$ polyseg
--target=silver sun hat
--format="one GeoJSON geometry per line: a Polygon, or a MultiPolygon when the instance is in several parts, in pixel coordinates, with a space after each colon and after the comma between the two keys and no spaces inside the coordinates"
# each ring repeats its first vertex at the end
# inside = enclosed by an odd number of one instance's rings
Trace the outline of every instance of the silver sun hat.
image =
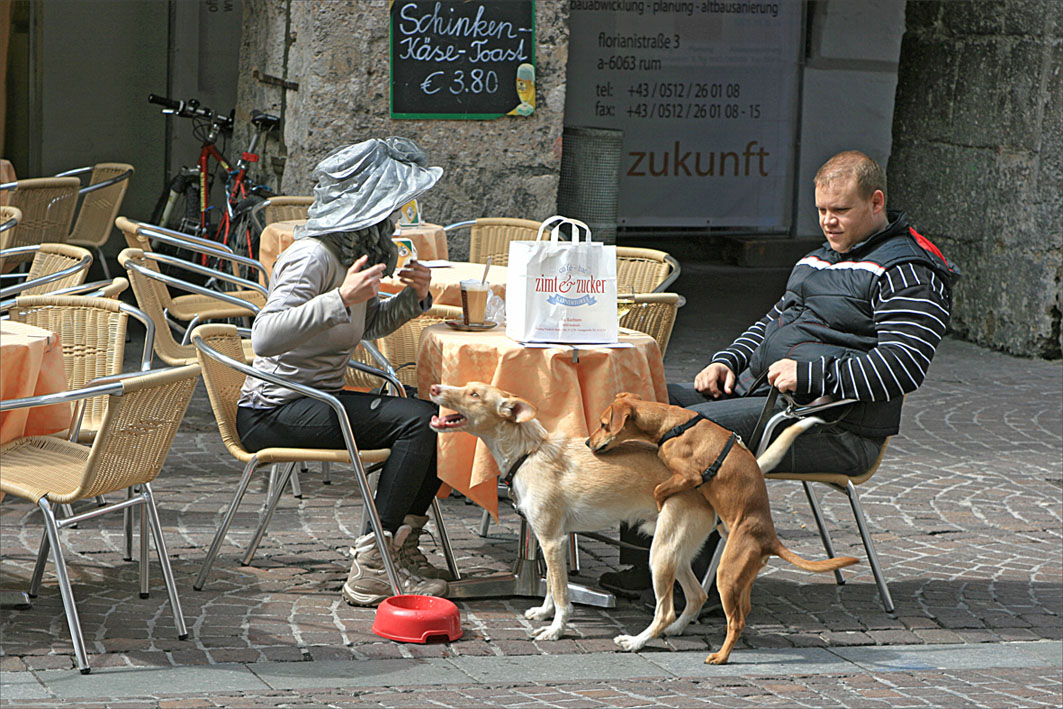
{"type": "Polygon", "coordinates": [[[314,191],[315,200],[309,210],[306,224],[295,228],[294,238],[312,237],[330,233],[355,231],[382,222],[403,205],[432,187],[444,173],[442,167],[428,167],[426,154],[414,140],[400,137],[389,137],[385,139],[372,139],[335,150],[317,164],[313,174],[317,181],[314,191]]]}

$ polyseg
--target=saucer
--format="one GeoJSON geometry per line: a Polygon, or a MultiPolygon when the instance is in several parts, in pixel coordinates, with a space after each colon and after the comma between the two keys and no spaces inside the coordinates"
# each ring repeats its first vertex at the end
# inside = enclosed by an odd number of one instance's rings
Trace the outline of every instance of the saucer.
{"type": "Polygon", "coordinates": [[[447,320],[445,324],[454,329],[462,331],[485,331],[496,327],[498,323],[492,322],[474,323],[466,324],[461,320],[447,320]]]}

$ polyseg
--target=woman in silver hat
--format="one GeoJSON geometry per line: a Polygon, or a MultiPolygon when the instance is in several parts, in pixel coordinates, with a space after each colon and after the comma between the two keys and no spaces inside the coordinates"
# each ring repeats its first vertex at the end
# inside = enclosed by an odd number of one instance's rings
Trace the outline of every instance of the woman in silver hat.
{"type": "MultiPolygon", "coordinates": [[[[267,301],[251,328],[256,367],[337,395],[346,409],[359,447],[392,449],[381,473],[375,501],[405,592],[444,596],[446,572],[429,565],[417,544],[431,501],[440,486],[435,470],[436,435],[428,425],[436,407],[422,400],[343,390],[347,363],[360,340],[381,337],[431,306],[429,269],[414,261],[395,274],[406,287],[392,298],[378,299],[379,280],[393,271],[396,259],[391,213],[435,184],[443,170],[427,166],[423,150],[407,138],[372,139],[334,151],[315,167],[315,199],[305,226],[296,228],[294,243],[282,253],[274,266],[267,301]]],[[[238,433],[249,452],[273,446],[341,448],[345,445],[334,414],[328,405],[258,379],[247,378],[241,394],[237,420],[238,433]]],[[[354,541],[352,569],[343,588],[343,597],[352,605],[375,605],[392,594],[374,534],[366,534],[354,541]]]]}

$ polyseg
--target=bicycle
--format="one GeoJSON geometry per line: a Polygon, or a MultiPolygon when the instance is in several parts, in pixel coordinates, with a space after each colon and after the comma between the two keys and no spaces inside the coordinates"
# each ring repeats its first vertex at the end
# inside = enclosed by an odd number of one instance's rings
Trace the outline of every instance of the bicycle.
{"type": "Polygon", "coordinates": [[[259,229],[250,217],[252,208],[273,194],[268,186],[255,183],[248,174],[248,167],[259,160],[256,150],[263,137],[278,127],[281,120],[276,116],[256,110],[251,112],[251,123],[255,128],[248,148],[233,165],[217,147],[219,138],[230,136],[234,123],[233,112],[226,116],[201,105],[195,98],[181,101],[149,93],[148,102],[164,106],[162,113],[193,120],[193,134],[202,144],[195,167],[182,166],[174,175],[156,204],[151,217],[151,223],[177,231],[213,240],[227,246],[239,255],[253,258],[258,246],[259,229]],[[225,183],[224,209],[216,227],[212,222],[215,209],[209,198],[214,176],[210,163],[212,158],[224,175],[225,183]]]}

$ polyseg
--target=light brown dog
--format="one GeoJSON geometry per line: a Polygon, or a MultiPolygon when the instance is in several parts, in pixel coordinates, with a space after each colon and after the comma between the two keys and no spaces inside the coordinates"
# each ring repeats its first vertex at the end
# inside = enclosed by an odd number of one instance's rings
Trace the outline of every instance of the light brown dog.
{"type": "MultiPolygon", "coordinates": [[[[687,495],[694,484],[725,525],[727,533],[726,545],[717,570],[717,587],[727,619],[727,636],[719,651],[708,656],[705,663],[721,664],[726,662],[745,625],[753,582],[770,555],[776,555],[804,570],[816,572],[831,571],[857,563],[855,557],[840,557],[819,561],[807,561],[786,548],[776,536],[761,465],[769,470],[777,464],[794,439],[813,423],[800,422],[785,429],[758,460],[745,446],[736,443],[726,455],[716,474],[703,483],[701,473],[719,457],[731,433],[708,419],[702,419],[684,432],[658,446],[658,456],[674,474],[655,489],[655,498],[667,506],[672,494],[687,495]]],[[[656,444],[667,432],[691,419],[694,412],[681,407],[645,401],[631,394],[621,394],[602,415],[599,428],[592,433],[586,444],[596,453],[605,453],[626,442],[638,441],[656,444]]],[[[658,599],[664,591],[654,573],[654,586],[658,599]]]]}
{"type": "Polygon", "coordinates": [[[640,650],[648,640],[661,634],[679,635],[696,616],[707,597],[689,564],[717,522],[711,506],[699,492],[690,489],[670,497],[659,510],[652,495],[655,487],[671,477],[668,468],[660,461],[653,447],[634,444],[601,457],[593,454],[584,440],[548,432],[536,418],[536,409],[531,403],[484,383],[471,382],[461,388],[438,384],[431,386],[431,401],[457,413],[432,418],[432,428],[441,433],[468,432],[481,438],[493,454],[503,476],[525,455],[511,482],[519,510],[527,520],[541,545],[547,569],[547,594],[542,605],[524,612],[527,619],[544,620],[553,615],[553,622],[532,632],[537,640],[552,640],[562,637],[572,612],[565,559],[569,532],[611,528],[623,520],[654,536],[650,556],[657,597],[656,611],[650,626],[637,636],[619,635],[613,641],[625,650],[640,650]],[[681,584],[688,603],[677,620],[672,600],[675,579],[681,584]]]}

